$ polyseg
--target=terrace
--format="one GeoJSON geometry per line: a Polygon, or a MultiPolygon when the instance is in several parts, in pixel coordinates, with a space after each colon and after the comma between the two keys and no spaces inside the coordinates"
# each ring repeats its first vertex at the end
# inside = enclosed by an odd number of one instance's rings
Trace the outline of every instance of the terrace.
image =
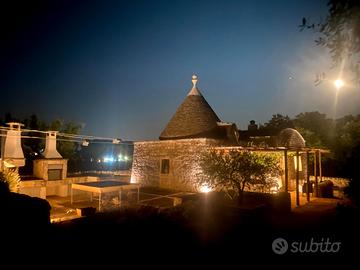
{"type": "Polygon", "coordinates": [[[51,206],[51,221],[56,222],[73,219],[93,214],[97,212],[108,212],[128,207],[143,205],[161,208],[169,208],[180,204],[186,200],[197,194],[152,187],[141,187],[135,184],[130,184],[130,177],[125,180],[123,176],[120,181],[118,177],[109,177],[104,178],[99,178],[95,181],[88,182],[77,184],[73,184],[75,188],[71,190],[72,196],[61,196],[53,195],[45,197],[51,206]],[[86,188],[93,186],[104,186],[110,187],[115,189],[102,192],[86,188]],[[125,186],[125,189],[121,191],[120,197],[118,187],[125,186]],[[82,184],[86,189],[80,188],[82,184]]]}

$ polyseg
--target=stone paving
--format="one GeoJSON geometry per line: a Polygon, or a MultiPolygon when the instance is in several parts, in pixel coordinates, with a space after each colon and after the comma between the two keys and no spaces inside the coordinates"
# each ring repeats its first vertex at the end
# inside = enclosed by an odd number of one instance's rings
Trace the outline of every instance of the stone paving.
{"type": "Polygon", "coordinates": [[[314,211],[323,211],[330,208],[334,209],[338,203],[347,203],[347,200],[342,198],[335,197],[331,198],[322,198],[316,197],[311,194],[309,203],[307,200],[306,194],[300,193],[299,199],[300,203],[300,206],[296,206],[296,196],[295,191],[291,192],[290,191],[291,201],[291,206],[292,210],[297,212],[302,211],[307,211],[305,212],[314,211]]]}

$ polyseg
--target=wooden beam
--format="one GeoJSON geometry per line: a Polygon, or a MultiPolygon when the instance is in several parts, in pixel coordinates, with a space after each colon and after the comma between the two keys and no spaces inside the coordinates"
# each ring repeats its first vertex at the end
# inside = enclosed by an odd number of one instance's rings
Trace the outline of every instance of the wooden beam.
{"type": "Polygon", "coordinates": [[[263,147],[245,146],[247,147],[239,146],[218,146],[216,147],[212,147],[209,149],[218,150],[225,150],[229,151],[231,150],[250,151],[256,151],[275,152],[279,152],[284,151],[285,148],[286,150],[294,152],[299,151],[299,153],[305,153],[308,151],[313,154],[316,150],[322,153],[330,153],[330,150],[327,149],[313,148],[306,147],[302,148],[295,148],[275,147],[263,147]]]}
{"type": "Polygon", "coordinates": [[[299,166],[300,168],[299,159],[299,152],[297,149],[296,154],[296,206],[299,206],[300,205],[299,196],[299,166]]]}
{"type": "Polygon", "coordinates": [[[0,132],[1,136],[1,158],[0,156],[1,160],[0,169],[1,172],[4,171],[4,150],[5,142],[6,132],[1,130],[0,132]]]}
{"type": "Polygon", "coordinates": [[[285,181],[285,192],[288,192],[288,159],[287,150],[284,150],[284,165],[285,181]]]}
{"type": "Polygon", "coordinates": [[[318,197],[318,182],[317,167],[317,153],[315,150],[314,155],[314,169],[315,185],[314,187],[315,191],[315,197],[318,197]]]}
{"type": "Polygon", "coordinates": [[[319,172],[320,182],[322,182],[322,158],[321,151],[319,151],[319,172]]]}
{"type": "Polygon", "coordinates": [[[310,185],[311,187],[310,179],[309,164],[310,166],[309,158],[310,160],[309,155],[309,151],[307,151],[306,154],[306,161],[307,167],[306,165],[307,170],[306,181],[306,192],[307,200],[309,203],[310,199],[310,185]]]}

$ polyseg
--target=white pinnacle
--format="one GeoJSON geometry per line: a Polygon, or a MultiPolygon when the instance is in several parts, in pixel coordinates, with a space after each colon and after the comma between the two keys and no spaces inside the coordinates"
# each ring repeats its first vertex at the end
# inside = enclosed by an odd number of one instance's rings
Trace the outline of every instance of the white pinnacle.
{"type": "Polygon", "coordinates": [[[188,96],[194,95],[195,96],[201,96],[201,94],[199,90],[197,89],[196,85],[198,80],[198,76],[194,74],[192,76],[192,80],[193,86],[191,90],[188,94],[188,96]]]}

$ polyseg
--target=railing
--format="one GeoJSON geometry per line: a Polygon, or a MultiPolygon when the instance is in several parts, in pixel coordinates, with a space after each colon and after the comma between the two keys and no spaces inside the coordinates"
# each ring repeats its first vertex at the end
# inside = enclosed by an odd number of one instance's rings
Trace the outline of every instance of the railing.
{"type": "Polygon", "coordinates": [[[89,171],[83,171],[79,172],[71,173],[71,175],[94,174],[114,175],[126,175],[130,176],[131,174],[131,170],[123,170],[109,171],[95,170],[91,170],[89,171]]]}

